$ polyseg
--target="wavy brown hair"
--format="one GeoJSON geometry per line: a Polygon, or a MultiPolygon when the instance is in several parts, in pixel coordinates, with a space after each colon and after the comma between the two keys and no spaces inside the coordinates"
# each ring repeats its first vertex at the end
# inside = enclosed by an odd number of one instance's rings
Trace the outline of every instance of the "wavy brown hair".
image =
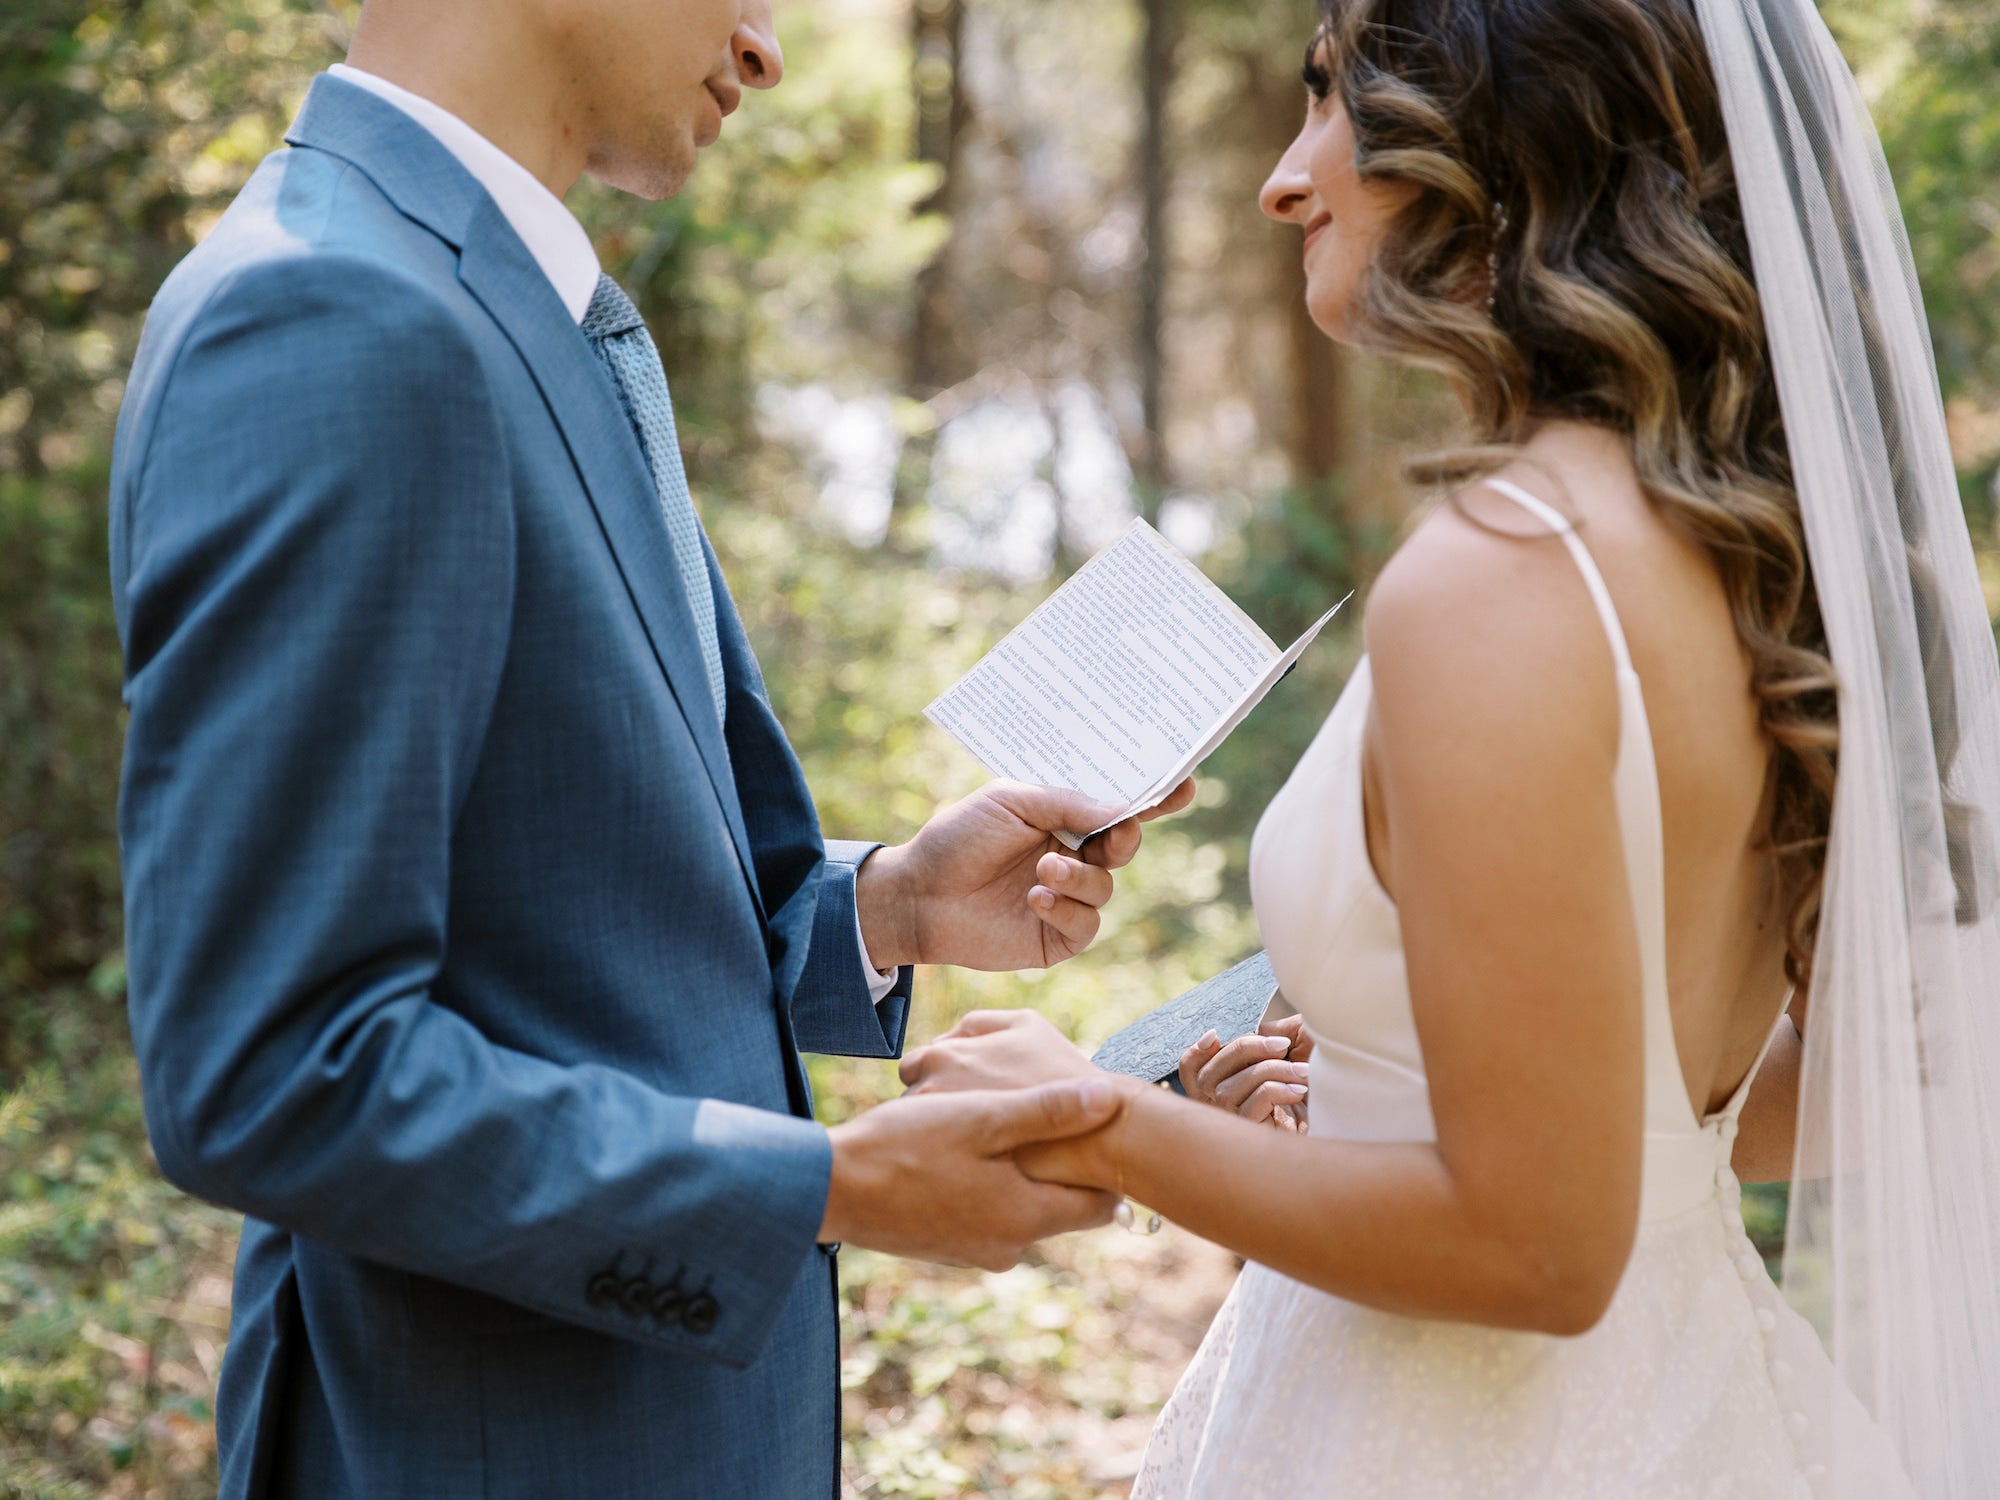
{"type": "Polygon", "coordinates": [[[1466,396],[1475,445],[1417,461],[1410,470],[1421,483],[1462,484],[1498,467],[1547,420],[1565,418],[1603,426],[1628,437],[1642,489],[1665,517],[1706,549],[1724,585],[1771,753],[1767,836],[1784,907],[1788,978],[1807,984],[1817,926],[1838,748],[1835,679],[1821,622],[1716,88],[1690,0],[1322,0],[1322,23],[1308,51],[1305,80],[1316,96],[1338,95],[1352,123],[1359,175],[1420,189],[1389,225],[1351,321],[1357,342],[1397,359],[1443,371],[1466,396]]]}

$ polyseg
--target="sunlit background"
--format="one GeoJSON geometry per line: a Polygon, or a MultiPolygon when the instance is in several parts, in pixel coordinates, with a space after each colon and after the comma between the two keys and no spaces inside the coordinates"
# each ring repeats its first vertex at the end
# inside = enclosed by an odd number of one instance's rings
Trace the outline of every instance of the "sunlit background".
{"type": "MultiPolygon", "coordinates": [[[[1453,410],[1431,382],[1338,354],[1303,319],[1297,240],[1258,217],[1255,191],[1297,124],[1311,0],[778,0],[787,82],[747,103],[680,200],[652,206],[584,186],[571,201],[650,320],[673,383],[695,491],[832,834],[898,839],[981,774],[920,716],[925,704],[1135,513],[1152,518],[1281,640],[1376,572],[1420,496],[1398,478],[1401,459],[1452,432],[1453,410]]],[[[175,1194],[151,1170],[125,1032],[113,805],[122,729],[103,531],[110,431],[143,312],[157,284],[280,137],[312,74],[341,55],[354,6],[263,0],[7,0],[0,7],[0,1498],[213,1494],[212,1386],[227,1329],[231,1220],[175,1194]]],[[[1056,1243],[1005,1277],[952,1273],[848,1254],[847,1475],[855,1495],[1050,1497],[1123,1495],[1150,1420],[1228,1283],[1233,1261],[1171,1228],[1153,1241],[1107,1232],[1056,1243]]],[[[1966,506],[1993,609],[2000,614],[1994,484],[2000,446],[2000,0],[1844,0],[1828,14],[1865,80],[1898,177],[1930,308],[1966,506]]],[[[1343,683],[1357,652],[1350,613],[1211,764],[1197,811],[1152,833],[1093,952],[1046,977],[921,975],[915,1040],[977,1003],[1038,1005],[1085,1045],[1258,946],[1243,883],[1249,829],[1343,683]]],[[[886,1065],[819,1060],[813,1071],[829,1121],[896,1090],[886,1065]]],[[[1783,1205],[1759,1199],[1753,1228],[1773,1245],[1783,1205]]]]}

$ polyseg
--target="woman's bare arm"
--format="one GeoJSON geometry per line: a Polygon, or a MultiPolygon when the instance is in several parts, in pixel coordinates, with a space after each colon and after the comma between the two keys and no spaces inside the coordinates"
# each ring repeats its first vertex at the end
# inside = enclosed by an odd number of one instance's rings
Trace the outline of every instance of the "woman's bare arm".
{"type": "MultiPolygon", "coordinates": [[[[1559,545],[1497,539],[1445,513],[1422,528],[1377,585],[1366,622],[1375,689],[1368,743],[1390,832],[1383,873],[1398,902],[1406,962],[1436,1124],[1436,1143],[1382,1144],[1293,1136],[1135,1084],[1120,1122],[1097,1137],[1022,1154],[1035,1175],[1127,1191],[1200,1234],[1322,1289],[1387,1310],[1554,1332],[1579,1332],[1600,1317],[1621,1278],[1637,1228],[1643,1128],[1643,1033],[1638,952],[1612,786],[1620,723],[1612,657],[1580,577],[1559,545]]],[[[915,1083],[947,1074],[954,1045],[905,1069],[915,1083]]]]}

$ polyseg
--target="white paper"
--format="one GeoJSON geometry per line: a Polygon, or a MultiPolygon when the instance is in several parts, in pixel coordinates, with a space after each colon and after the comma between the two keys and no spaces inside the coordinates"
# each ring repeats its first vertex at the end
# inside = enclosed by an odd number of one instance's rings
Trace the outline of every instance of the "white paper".
{"type": "MultiPolygon", "coordinates": [[[[997,776],[1035,784],[1068,787],[1123,809],[1119,819],[1158,805],[1217,747],[1277,682],[1339,608],[1338,604],[1283,653],[1245,613],[1142,518],[1122,538],[1091,561],[927,709],[925,714],[997,776]]],[[[1062,838],[1074,848],[1098,829],[1062,838]]]]}

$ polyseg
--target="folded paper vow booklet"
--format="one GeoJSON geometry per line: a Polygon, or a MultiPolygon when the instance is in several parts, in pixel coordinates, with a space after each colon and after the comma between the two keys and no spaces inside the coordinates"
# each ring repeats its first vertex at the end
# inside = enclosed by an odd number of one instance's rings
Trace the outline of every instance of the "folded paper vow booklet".
{"type": "Polygon", "coordinates": [[[1184,1092],[1178,1077],[1179,1059],[1186,1049],[1211,1029],[1223,1044],[1258,1030],[1274,1000],[1278,985],[1267,953],[1259,952],[1159,1007],[1111,1037],[1091,1059],[1099,1068],[1173,1086],[1176,1092],[1184,1092]]]}
{"type": "MultiPolygon", "coordinates": [[[[1077,790],[1123,809],[1120,818],[1148,810],[1162,801],[1214,751],[1285,674],[1346,600],[1335,605],[1284,651],[1191,562],[1141,518],[1118,541],[1097,555],[928,708],[925,714],[998,777],[1077,790]]],[[[1073,848],[1103,828],[1057,835],[1073,848]]]]}

